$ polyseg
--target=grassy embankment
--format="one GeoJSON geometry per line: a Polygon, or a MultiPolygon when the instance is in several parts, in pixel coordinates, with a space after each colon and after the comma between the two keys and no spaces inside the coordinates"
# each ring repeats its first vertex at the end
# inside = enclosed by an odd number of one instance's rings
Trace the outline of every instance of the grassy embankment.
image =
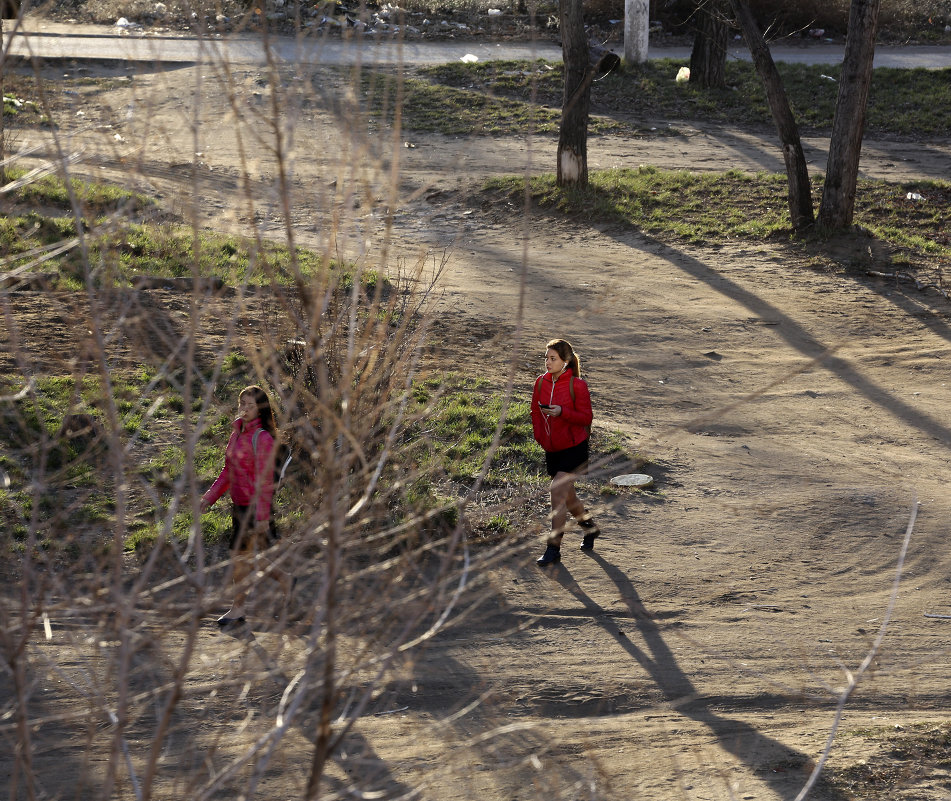
{"type": "MultiPolygon", "coordinates": [[[[733,170],[697,173],[634,166],[624,169],[592,172],[590,189],[582,192],[562,190],[550,174],[531,180],[530,195],[542,207],[591,223],[608,221],[632,227],[658,238],[709,246],[731,241],[788,240],[791,235],[784,174],[746,174],[733,170]]],[[[493,62],[425,67],[406,80],[402,123],[405,129],[449,135],[549,135],[556,134],[562,82],[561,65],[538,62],[493,62]],[[435,113],[450,107],[452,114],[435,113]]],[[[673,81],[680,63],[660,59],[613,74],[594,85],[590,134],[676,135],[676,120],[702,119],[706,123],[751,127],[772,133],[773,125],[760,82],[750,64],[729,62],[726,90],[706,90],[673,81]]],[[[855,222],[894,250],[893,265],[899,269],[951,261],[951,183],[944,181],[891,182],[862,179],[857,192],[855,222]],[[923,200],[909,200],[907,195],[921,195],[923,200]]],[[[951,70],[903,70],[875,69],[868,110],[867,136],[905,137],[911,141],[946,136],[951,127],[951,70]]],[[[831,128],[837,91],[838,66],[779,65],[785,86],[803,133],[827,132],[831,128]]],[[[522,176],[490,180],[486,189],[521,199],[525,193],[522,176]]],[[[365,80],[364,88],[372,109],[383,113],[375,83],[365,80]]],[[[814,205],[818,207],[824,175],[813,173],[814,205]]],[[[821,245],[809,249],[814,263],[823,264],[821,245]]]]}
{"type": "MultiPolygon", "coordinates": [[[[76,437],[62,429],[68,415],[89,415],[105,428],[106,395],[115,406],[119,431],[111,432],[138,451],[137,481],[156,490],[159,500],[141,492],[127,516],[125,546],[131,550],[155,539],[170,494],[184,468],[186,455],[180,440],[182,417],[189,414],[191,425],[202,425],[194,462],[198,485],[207,486],[221,468],[235,399],[254,372],[246,354],[232,350],[216,365],[206,366],[186,399],[182,369],[165,370],[150,366],[110,370],[108,385],[97,375],[39,375],[19,399],[5,403],[0,462],[7,486],[0,490],[0,514],[15,543],[24,541],[30,528],[46,533],[38,538],[42,548],[76,556],[78,538],[54,533],[111,528],[117,503],[101,471],[105,451],[103,431],[76,437]],[[215,388],[211,416],[200,388],[212,381],[215,388]],[[43,474],[42,491],[31,485],[29,475],[43,474]]],[[[190,230],[170,221],[146,222],[140,220],[162,216],[151,199],[110,186],[73,180],[69,187],[49,176],[13,192],[13,212],[0,219],[7,268],[27,267],[38,255],[76,241],[77,225],[70,211],[74,199],[82,206],[89,260],[79,258],[79,247],[71,247],[43,265],[50,287],[72,291],[90,283],[98,288],[126,287],[139,276],[213,276],[225,286],[252,284],[287,287],[294,278],[287,249],[205,231],[196,242],[190,230]],[[46,210],[16,213],[21,205],[46,210]]],[[[440,506],[451,507],[458,492],[478,475],[502,412],[503,396],[483,383],[449,376],[417,383],[406,419],[414,420],[403,433],[398,465],[402,474],[415,476],[405,495],[406,507],[395,514],[423,513],[440,506]]],[[[500,448],[488,469],[487,483],[507,485],[538,482],[539,450],[532,439],[525,400],[516,400],[509,408],[500,448]]],[[[221,541],[231,527],[225,505],[203,518],[203,530],[209,542],[221,541]]],[[[318,255],[300,249],[295,256],[301,272],[315,275],[323,268],[318,255]]],[[[345,266],[329,265],[338,272],[335,291],[350,292],[352,275],[345,266]]],[[[181,538],[187,537],[191,521],[190,509],[177,514],[173,531],[181,538]]],[[[24,390],[25,380],[4,380],[1,394],[9,397],[24,390]]],[[[487,530],[505,531],[509,522],[501,512],[486,522],[487,530]]],[[[363,288],[369,293],[381,278],[374,272],[362,273],[363,288]]],[[[279,500],[287,515],[298,514],[289,491],[279,500]]]]}

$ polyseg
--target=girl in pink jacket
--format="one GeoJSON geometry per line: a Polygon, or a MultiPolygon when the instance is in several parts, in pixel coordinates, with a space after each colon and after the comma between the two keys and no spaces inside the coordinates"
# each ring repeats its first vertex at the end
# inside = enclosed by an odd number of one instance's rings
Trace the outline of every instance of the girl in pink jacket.
{"type": "Polygon", "coordinates": [[[546,469],[552,480],[550,488],[551,514],[551,531],[544,554],[536,562],[544,567],[560,561],[560,548],[569,511],[575,518],[584,531],[581,550],[593,550],[595,538],[601,535],[598,527],[577,496],[574,485],[577,478],[586,472],[589,455],[588,441],[593,414],[587,385],[580,377],[580,360],[567,340],[555,339],[546,344],[546,373],[536,378],[531,405],[531,413],[534,437],[546,452],[546,469]]]}
{"type": "MultiPolygon", "coordinates": [[[[238,406],[239,416],[234,422],[225,455],[225,465],[218,477],[201,499],[201,511],[206,512],[225,492],[230,492],[232,503],[232,532],[230,544],[234,557],[234,572],[235,596],[231,609],[217,620],[220,627],[245,622],[244,605],[248,589],[246,582],[259,551],[264,550],[277,537],[272,515],[273,480],[276,432],[273,413],[266,393],[260,386],[248,386],[240,392],[238,406]]],[[[278,582],[287,594],[292,591],[293,577],[272,565],[264,574],[278,582]]]]}

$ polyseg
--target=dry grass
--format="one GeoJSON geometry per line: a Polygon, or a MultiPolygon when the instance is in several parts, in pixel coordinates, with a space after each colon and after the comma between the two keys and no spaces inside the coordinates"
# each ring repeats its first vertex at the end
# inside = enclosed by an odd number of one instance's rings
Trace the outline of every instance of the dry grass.
{"type": "MultiPolygon", "coordinates": [[[[11,798],[246,798],[262,791],[279,798],[341,797],[378,788],[377,768],[348,772],[343,762],[374,764],[355,733],[358,720],[390,711],[392,688],[404,682],[415,652],[483,599],[475,570],[497,558],[501,544],[471,551],[465,509],[499,442],[508,400],[503,401],[494,439],[476,468],[470,493],[446,499],[420,491],[444,480],[439,462],[419,458],[442,382],[430,382],[428,404],[413,393],[427,352],[431,294],[443,265],[441,254],[398,252],[389,240],[390,215],[381,213],[373,249],[342,245],[368,222],[355,199],[372,197],[381,209],[394,204],[398,173],[374,158],[369,134],[342,99],[299,94],[295,85],[269,84],[266,110],[254,101],[261,86],[229,83],[229,64],[219,64],[238,149],[249,155],[231,190],[245,222],[240,246],[204,233],[199,208],[187,195],[176,202],[175,224],[193,235],[176,239],[174,283],[165,275],[132,288],[122,266],[163,241],[136,226],[144,205],[131,190],[94,209],[71,161],[50,150],[39,171],[58,174],[60,196],[29,172],[18,181],[35,206],[26,216],[51,236],[24,254],[16,236],[5,247],[6,282],[0,293],[5,370],[1,391],[0,510],[4,591],[0,595],[0,739],[7,756],[2,773],[11,798]],[[250,627],[219,635],[213,619],[227,607],[233,565],[222,543],[228,523],[222,514],[199,515],[199,498],[218,469],[240,386],[254,382],[266,387],[278,412],[280,430],[295,452],[292,474],[280,497],[282,538],[265,557],[299,578],[291,604],[262,574],[252,573],[250,627]],[[295,153],[285,134],[306,100],[349,112],[349,147],[367,159],[358,173],[342,160],[330,194],[298,187],[287,176],[295,153]],[[302,197],[325,223],[305,254],[290,219],[302,197]],[[260,221],[282,219],[276,230],[260,221]],[[270,259],[275,243],[284,255],[270,259]]],[[[148,179],[127,160],[119,180],[122,190],[141,188],[148,179]]],[[[166,133],[151,117],[139,143],[166,133]]],[[[66,115],[53,133],[80,136],[66,115]]],[[[200,127],[201,100],[184,112],[200,127]]],[[[78,166],[87,177],[96,172],[91,160],[78,166]]],[[[108,146],[95,158],[109,164],[108,146]]]]}

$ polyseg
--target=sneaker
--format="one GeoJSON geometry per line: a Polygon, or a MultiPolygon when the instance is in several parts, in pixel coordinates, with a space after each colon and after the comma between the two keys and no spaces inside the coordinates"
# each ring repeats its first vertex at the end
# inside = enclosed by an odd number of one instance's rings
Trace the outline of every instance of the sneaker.
{"type": "Polygon", "coordinates": [[[551,545],[548,545],[543,555],[536,560],[537,564],[544,567],[561,561],[560,547],[551,545]]]}

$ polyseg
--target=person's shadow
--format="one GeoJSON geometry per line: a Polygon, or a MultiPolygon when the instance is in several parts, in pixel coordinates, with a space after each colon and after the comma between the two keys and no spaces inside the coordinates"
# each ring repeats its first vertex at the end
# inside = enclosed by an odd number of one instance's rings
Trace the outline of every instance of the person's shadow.
{"type": "MultiPolygon", "coordinates": [[[[711,707],[711,701],[699,694],[688,676],[683,672],[666,642],[654,616],[645,608],[632,583],[623,572],[597,552],[589,552],[589,557],[598,563],[617,588],[621,599],[631,614],[636,628],[643,640],[643,647],[636,644],[617,625],[612,617],[584,591],[562,563],[550,575],[583,604],[592,615],[592,619],[616,640],[618,644],[644,668],[674,710],[706,726],[716,737],[722,747],[760,775],[764,773],[764,764],[795,770],[793,775],[786,773],[777,774],[775,790],[785,798],[795,798],[809,776],[813,757],[789,747],[765,735],[748,723],[718,715],[711,707]]],[[[846,795],[824,783],[822,789],[823,798],[845,801],[846,795]]]]}

